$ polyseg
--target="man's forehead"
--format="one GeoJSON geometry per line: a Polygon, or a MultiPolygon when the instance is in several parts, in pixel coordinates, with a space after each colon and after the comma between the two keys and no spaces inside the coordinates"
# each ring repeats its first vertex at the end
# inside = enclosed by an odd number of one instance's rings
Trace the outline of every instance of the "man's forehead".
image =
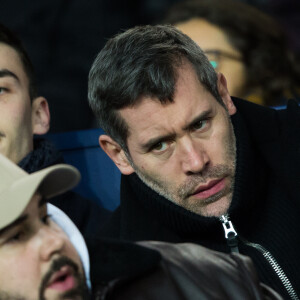
{"type": "Polygon", "coordinates": [[[119,112],[129,126],[134,129],[133,125],[141,123],[146,120],[155,118],[162,110],[164,114],[177,114],[181,111],[185,111],[185,108],[192,108],[192,110],[198,108],[204,110],[209,109],[210,101],[216,102],[216,100],[200,81],[194,69],[190,63],[183,63],[178,69],[178,76],[175,83],[173,101],[167,101],[163,103],[155,96],[141,96],[133,106],[123,108],[119,112]],[[130,123],[134,123],[131,126],[130,123]]]}
{"type": "Polygon", "coordinates": [[[22,63],[20,56],[16,49],[15,49],[11,46],[2,42],[0,42],[0,59],[4,59],[8,56],[14,57],[15,59],[15,61],[14,62],[23,64],[22,63]]]}
{"type": "Polygon", "coordinates": [[[132,119],[137,120],[142,120],[152,115],[153,111],[156,111],[169,106],[167,105],[172,103],[171,102],[165,103],[167,104],[162,104],[158,99],[145,96],[146,97],[141,97],[137,103],[131,106],[126,107],[119,110],[119,112],[122,118],[129,124],[132,119]]]}
{"type": "Polygon", "coordinates": [[[129,131],[129,136],[132,134],[137,134],[140,132],[145,134],[148,131],[157,131],[161,130],[164,122],[166,124],[169,107],[174,104],[170,102],[163,104],[158,100],[148,97],[143,97],[136,105],[124,108],[120,110],[120,114],[126,123],[128,127],[129,131]],[[165,115],[165,119],[161,119],[161,115],[165,115]]]}
{"type": "Polygon", "coordinates": [[[25,72],[23,63],[19,54],[14,48],[6,44],[0,42],[0,70],[6,70],[12,73],[18,77],[20,81],[24,80],[28,80],[28,79],[25,72]]]}
{"type": "Polygon", "coordinates": [[[205,94],[205,99],[199,99],[204,96],[199,94],[199,98],[192,101],[179,101],[175,99],[175,101],[162,104],[159,100],[154,100],[151,98],[144,98],[138,105],[120,110],[120,114],[128,126],[129,132],[128,138],[133,137],[142,143],[147,142],[148,138],[153,138],[157,135],[166,135],[175,133],[178,129],[183,129],[196,118],[207,111],[213,111],[216,104],[218,104],[209,93],[205,94]]]}

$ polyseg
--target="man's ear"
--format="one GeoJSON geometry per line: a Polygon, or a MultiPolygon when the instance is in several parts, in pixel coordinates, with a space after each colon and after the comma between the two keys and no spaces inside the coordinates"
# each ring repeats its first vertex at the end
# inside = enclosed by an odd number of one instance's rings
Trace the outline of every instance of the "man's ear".
{"type": "Polygon", "coordinates": [[[104,151],[112,160],[119,169],[121,173],[125,175],[129,175],[133,173],[134,171],[124,151],[118,143],[113,140],[110,136],[106,135],[101,135],[99,138],[99,143],[101,147],[104,151]]]}
{"type": "Polygon", "coordinates": [[[226,79],[222,73],[219,73],[217,74],[218,78],[218,88],[219,94],[221,97],[226,107],[229,114],[230,115],[232,115],[236,113],[236,108],[231,98],[227,88],[227,83],[226,79]]]}
{"type": "Polygon", "coordinates": [[[43,97],[38,97],[33,100],[32,105],[32,123],[33,133],[39,135],[40,135],[44,134],[48,132],[50,127],[50,115],[49,108],[47,100],[43,97]]]}

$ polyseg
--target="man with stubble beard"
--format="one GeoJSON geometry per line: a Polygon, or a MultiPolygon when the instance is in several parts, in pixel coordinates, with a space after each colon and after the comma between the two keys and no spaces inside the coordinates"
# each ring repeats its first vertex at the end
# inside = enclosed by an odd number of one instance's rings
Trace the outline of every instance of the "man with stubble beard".
{"type": "Polygon", "coordinates": [[[216,72],[201,49],[187,36],[174,27],[166,25],[136,27],[119,34],[107,42],[94,61],[89,74],[89,103],[106,134],[99,136],[99,144],[121,171],[121,204],[102,231],[104,236],[133,240],[155,240],[173,242],[192,242],[220,252],[240,252],[251,257],[256,265],[261,280],[270,285],[287,298],[298,299],[300,292],[300,256],[297,247],[300,241],[299,198],[300,162],[299,158],[300,136],[300,111],[296,101],[290,101],[286,110],[278,111],[229,96],[225,75],[216,72]]]}

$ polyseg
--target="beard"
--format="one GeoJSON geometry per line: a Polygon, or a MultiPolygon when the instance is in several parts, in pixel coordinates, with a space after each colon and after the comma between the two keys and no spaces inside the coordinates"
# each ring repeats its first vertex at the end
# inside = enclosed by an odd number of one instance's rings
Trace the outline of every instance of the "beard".
{"type": "Polygon", "coordinates": [[[236,141],[232,125],[229,119],[229,135],[223,140],[224,150],[224,163],[215,165],[214,166],[210,165],[204,168],[201,172],[188,175],[186,181],[178,186],[176,186],[167,180],[167,178],[163,178],[158,174],[154,174],[140,170],[131,160],[131,164],[137,175],[146,185],[168,200],[194,213],[204,216],[219,216],[226,213],[231,203],[234,186],[234,180],[236,165],[236,141]],[[226,178],[228,182],[226,186],[220,191],[204,199],[191,200],[190,197],[199,185],[207,183],[210,179],[221,179],[226,178]],[[226,199],[220,203],[220,207],[212,212],[208,207],[215,202],[222,198],[226,199]]]}
{"type": "Polygon", "coordinates": [[[48,272],[44,276],[40,285],[39,290],[39,300],[47,300],[45,297],[45,292],[49,281],[53,274],[61,269],[61,267],[68,265],[73,268],[75,280],[77,281],[77,287],[73,289],[62,294],[61,299],[65,299],[76,298],[84,300],[89,299],[89,293],[86,282],[85,276],[79,272],[79,268],[77,264],[67,257],[63,256],[53,261],[48,272]]]}

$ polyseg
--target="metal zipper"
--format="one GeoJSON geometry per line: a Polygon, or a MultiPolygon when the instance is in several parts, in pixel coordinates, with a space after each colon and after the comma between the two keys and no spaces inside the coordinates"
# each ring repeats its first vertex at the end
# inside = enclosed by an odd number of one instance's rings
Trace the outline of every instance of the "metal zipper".
{"type": "MultiPolygon", "coordinates": [[[[246,241],[244,238],[239,237],[240,240],[245,244],[258,250],[266,259],[279,278],[292,300],[300,300],[294,289],[290,281],[274,257],[269,251],[259,244],[246,241]]],[[[225,233],[225,237],[230,248],[232,252],[239,252],[238,248],[238,237],[237,233],[234,228],[231,221],[230,222],[229,217],[226,213],[219,218],[222,223],[225,233]]]]}
{"type": "Polygon", "coordinates": [[[240,238],[242,242],[249,246],[253,247],[263,254],[263,255],[269,263],[281,281],[290,297],[294,300],[299,300],[299,298],[287,276],[279,264],[274,257],[269,251],[259,244],[246,241],[246,240],[240,238]]]}
{"type": "Polygon", "coordinates": [[[230,222],[229,217],[226,213],[226,215],[223,215],[219,218],[222,223],[225,233],[225,237],[227,241],[227,243],[232,252],[234,252],[239,253],[238,244],[237,233],[234,228],[231,221],[230,222]]]}

